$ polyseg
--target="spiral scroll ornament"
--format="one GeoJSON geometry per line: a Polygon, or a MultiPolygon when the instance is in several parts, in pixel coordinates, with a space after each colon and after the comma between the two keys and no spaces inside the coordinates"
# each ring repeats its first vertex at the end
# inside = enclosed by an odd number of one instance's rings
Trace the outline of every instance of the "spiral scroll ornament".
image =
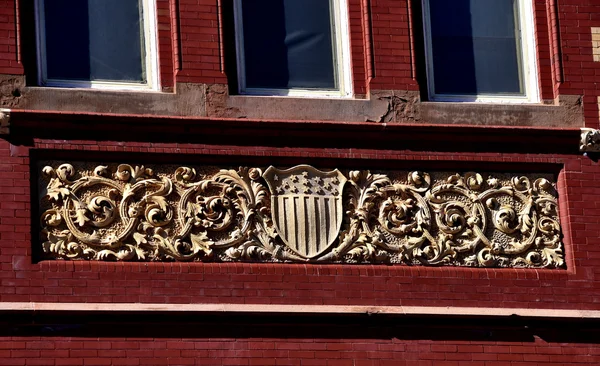
{"type": "Polygon", "coordinates": [[[464,173],[420,172],[321,171],[305,164],[285,170],[273,168],[244,168],[226,170],[210,167],[135,166],[126,164],[90,166],[86,163],[50,163],[42,169],[43,188],[40,200],[41,249],[45,259],[116,261],[250,261],[254,262],[365,263],[494,267],[564,268],[557,198],[552,176],[464,173]]]}

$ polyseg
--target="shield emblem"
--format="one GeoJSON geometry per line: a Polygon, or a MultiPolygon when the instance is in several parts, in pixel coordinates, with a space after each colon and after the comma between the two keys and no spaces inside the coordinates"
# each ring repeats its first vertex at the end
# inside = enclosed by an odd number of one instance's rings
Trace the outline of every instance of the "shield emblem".
{"type": "Polygon", "coordinates": [[[273,219],[276,230],[287,246],[297,254],[308,259],[319,256],[328,249],[339,235],[343,215],[342,192],[346,179],[337,169],[330,172],[323,172],[311,166],[305,165],[301,165],[285,170],[281,170],[271,166],[263,174],[271,193],[271,206],[273,219]]]}

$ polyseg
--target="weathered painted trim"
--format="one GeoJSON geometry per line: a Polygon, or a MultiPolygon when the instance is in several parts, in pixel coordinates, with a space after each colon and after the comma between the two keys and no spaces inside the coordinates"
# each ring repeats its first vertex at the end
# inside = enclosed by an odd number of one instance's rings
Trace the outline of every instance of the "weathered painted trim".
{"type": "Polygon", "coordinates": [[[45,302],[0,302],[0,311],[35,312],[59,312],[63,311],[86,312],[161,312],[178,313],[183,312],[216,313],[224,312],[237,313],[288,314],[304,314],[308,315],[323,314],[353,315],[364,314],[400,315],[409,316],[442,316],[465,317],[510,317],[514,316],[536,318],[600,319],[600,311],[594,310],[559,309],[519,308],[461,307],[433,307],[411,306],[374,306],[330,305],[280,305],[258,304],[167,304],[145,303],[67,303],[45,302]]]}

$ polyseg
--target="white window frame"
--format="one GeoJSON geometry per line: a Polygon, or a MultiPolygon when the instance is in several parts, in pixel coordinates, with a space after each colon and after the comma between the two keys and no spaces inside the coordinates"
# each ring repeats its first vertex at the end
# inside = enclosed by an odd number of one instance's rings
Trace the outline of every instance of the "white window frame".
{"type": "Polygon", "coordinates": [[[532,0],[518,0],[518,13],[515,20],[519,24],[515,24],[520,28],[521,46],[520,50],[521,55],[519,72],[522,79],[524,91],[523,95],[499,94],[461,95],[443,94],[435,95],[431,31],[429,0],[422,0],[425,45],[426,55],[425,53],[428,90],[430,101],[449,102],[503,103],[509,104],[528,103],[540,103],[540,97],[536,46],[535,37],[535,24],[532,0]]]}
{"type": "Polygon", "coordinates": [[[142,10],[142,19],[144,35],[145,57],[145,69],[146,83],[108,81],[48,79],[47,75],[46,52],[46,48],[44,0],[35,0],[36,29],[37,47],[38,85],[46,87],[75,88],[117,90],[159,91],[159,79],[157,42],[156,5],[155,0],[141,0],[142,10]]]}
{"type": "Polygon", "coordinates": [[[282,89],[260,88],[248,88],[246,85],[245,74],[244,38],[243,31],[242,6],[242,0],[234,0],[234,10],[235,32],[237,62],[238,90],[240,94],[260,96],[281,96],[319,98],[351,98],[353,95],[353,86],[351,70],[351,62],[349,20],[349,16],[347,0],[333,0],[333,24],[332,31],[333,45],[335,53],[336,63],[335,73],[339,89],[333,90],[303,89],[299,88],[282,89]]]}

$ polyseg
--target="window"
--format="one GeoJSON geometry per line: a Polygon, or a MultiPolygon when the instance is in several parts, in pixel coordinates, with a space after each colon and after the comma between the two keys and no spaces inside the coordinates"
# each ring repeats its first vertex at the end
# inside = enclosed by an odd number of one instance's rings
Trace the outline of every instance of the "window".
{"type": "Polygon", "coordinates": [[[156,58],[156,46],[154,30],[154,0],[37,0],[38,62],[40,85],[46,86],[127,89],[156,89],[158,85],[156,58]]]}
{"type": "Polygon", "coordinates": [[[351,89],[348,33],[346,0],[235,0],[235,14],[238,79],[239,92],[243,94],[342,97],[351,95],[351,89]]]}
{"type": "Polygon", "coordinates": [[[423,0],[428,84],[430,99],[441,101],[528,102],[539,102],[533,25],[533,13],[531,0],[423,0]]]}

